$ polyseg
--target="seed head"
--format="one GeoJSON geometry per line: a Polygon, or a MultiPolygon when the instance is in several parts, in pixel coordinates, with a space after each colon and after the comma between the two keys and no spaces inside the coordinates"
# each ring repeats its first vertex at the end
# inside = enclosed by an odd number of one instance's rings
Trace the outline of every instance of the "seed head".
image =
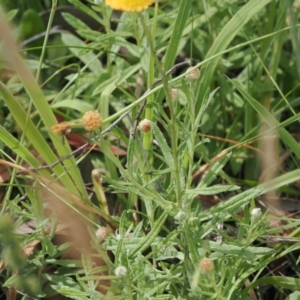
{"type": "Polygon", "coordinates": [[[139,128],[143,133],[148,132],[151,130],[151,121],[147,119],[142,119],[144,120],[140,121],[139,126],[139,128]]]}
{"type": "Polygon", "coordinates": [[[190,70],[194,67],[189,67],[186,72],[189,74],[185,75],[187,76],[185,77],[191,81],[197,80],[200,76],[200,70],[197,68],[191,71],[190,70]]]}
{"type": "Polygon", "coordinates": [[[101,228],[100,226],[96,232],[97,239],[98,238],[102,240],[106,239],[110,234],[111,233],[111,229],[109,227],[101,226],[101,228]]]}
{"type": "Polygon", "coordinates": [[[207,258],[203,258],[200,263],[200,267],[202,272],[205,273],[211,272],[213,270],[214,266],[214,265],[211,259],[207,258]]]}
{"type": "Polygon", "coordinates": [[[71,129],[70,124],[67,122],[64,122],[56,124],[51,127],[51,131],[55,134],[58,134],[65,135],[69,133],[70,133],[71,129]]]}
{"type": "Polygon", "coordinates": [[[88,111],[90,112],[86,112],[82,118],[82,120],[84,127],[87,131],[94,131],[100,128],[102,124],[102,118],[99,112],[97,111],[88,111]]]}
{"type": "Polygon", "coordinates": [[[171,89],[171,93],[172,99],[173,101],[177,101],[179,98],[179,90],[177,89],[171,89]]]}

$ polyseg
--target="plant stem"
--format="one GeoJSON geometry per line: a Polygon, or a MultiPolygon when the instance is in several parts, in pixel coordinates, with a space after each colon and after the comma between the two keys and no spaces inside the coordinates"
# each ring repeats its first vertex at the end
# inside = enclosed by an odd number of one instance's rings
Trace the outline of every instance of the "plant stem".
{"type": "Polygon", "coordinates": [[[42,48],[41,56],[40,57],[39,64],[36,75],[36,81],[40,80],[39,79],[42,66],[44,58],[48,40],[50,33],[51,28],[55,13],[57,5],[57,0],[52,0],[52,5],[50,14],[48,22],[45,36],[42,48]]]}
{"type": "Polygon", "coordinates": [[[168,104],[171,117],[171,124],[170,129],[171,141],[172,151],[174,162],[174,172],[175,178],[176,192],[177,204],[178,208],[182,208],[182,201],[181,188],[179,172],[178,149],[178,133],[176,121],[175,116],[175,110],[172,101],[171,93],[166,73],[156,55],[154,46],[152,42],[151,34],[148,29],[142,16],[140,15],[143,28],[147,36],[149,43],[151,52],[152,52],[155,59],[156,66],[161,74],[163,86],[166,94],[166,99],[168,104]]]}
{"type": "MultiPolygon", "coordinates": [[[[150,89],[154,82],[155,70],[155,53],[152,51],[150,51],[149,56],[149,68],[148,73],[147,88],[150,89]]],[[[145,114],[145,118],[151,121],[153,121],[153,108],[154,94],[152,94],[147,97],[147,101],[145,114]]],[[[150,37],[149,38],[149,44],[152,44],[153,48],[155,48],[155,35],[157,19],[158,9],[158,4],[156,0],[155,7],[155,13],[153,19],[153,23],[150,37]]],[[[152,135],[152,131],[149,131],[143,135],[143,145],[145,150],[147,151],[151,148],[153,136],[152,135]]],[[[151,151],[149,151],[148,155],[151,155],[151,151]]]]}

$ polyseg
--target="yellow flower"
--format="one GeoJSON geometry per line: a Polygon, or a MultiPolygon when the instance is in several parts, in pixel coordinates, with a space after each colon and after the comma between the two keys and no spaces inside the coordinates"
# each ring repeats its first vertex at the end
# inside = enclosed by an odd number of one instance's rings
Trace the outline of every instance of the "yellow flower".
{"type": "Polygon", "coordinates": [[[138,12],[150,6],[154,1],[155,0],[105,0],[105,4],[109,6],[114,9],[119,10],[130,12],[136,11],[137,12],[138,12]]]}

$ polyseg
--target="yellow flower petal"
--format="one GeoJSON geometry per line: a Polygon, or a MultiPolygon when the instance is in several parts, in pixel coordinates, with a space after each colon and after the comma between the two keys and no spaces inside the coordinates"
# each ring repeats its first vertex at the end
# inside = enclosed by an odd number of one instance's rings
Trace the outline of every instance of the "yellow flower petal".
{"type": "Polygon", "coordinates": [[[151,5],[154,1],[155,0],[105,0],[106,5],[107,5],[114,9],[119,10],[131,12],[135,11],[138,12],[146,8],[151,5]]]}

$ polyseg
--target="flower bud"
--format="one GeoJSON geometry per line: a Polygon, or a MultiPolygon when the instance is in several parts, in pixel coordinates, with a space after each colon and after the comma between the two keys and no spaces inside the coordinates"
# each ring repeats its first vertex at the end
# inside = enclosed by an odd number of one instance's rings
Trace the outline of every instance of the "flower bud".
{"type": "Polygon", "coordinates": [[[106,239],[109,235],[110,235],[111,231],[109,227],[101,226],[101,228],[100,226],[96,232],[97,239],[98,238],[102,240],[106,239]]]}
{"type": "Polygon", "coordinates": [[[207,258],[203,258],[200,263],[200,267],[202,272],[205,273],[211,272],[213,270],[214,266],[214,265],[211,259],[207,258]]]}
{"type": "Polygon", "coordinates": [[[148,132],[151,130],[151,121],[147,119],[142,119],[144,120],[140,121],[138,128],[139,126],[139,128],[143,133],[148,132]]]}
{"type": "Polygon", "coordinates": [[[193,67],[189,67],[186,72],[187,74],[186,73],[186,78],[190,80],[191,81],[197,80],[200,76],[200,70],[197,68],[191,71],[189,70],[193,69],[193,67]]]}
{"type": "Polygon", "coordinates": [[[185,218],[186,214],[184,213],[186,212],[180,211],[178,213],[174,218],[179,221],[185,218]]]}
{"type": "Polygon", "coordinates": [[[117,277],[122,277],[126,276],[127,272],[127,268],[123,266],[120,266],[116,268],[114,272],[117,277]]]}
{"type": "Polygon", "coordinates": [[[262,214],[262,212],[260,208],[254,208],[253,210],[252,208],[251,215],[252,218],[257,218],[261,216],[262,214]]]}
{"type": "Polygon", "coordinates": [[[177,101],[179,98],[179,90],[177,89],[171,89],[171,96],[173,101],[177,101]]]}
{"type": "Polygon", "coordinates": [[[95,111],[88,111],[90,112],[86,112],[82,118],[83,125],[86,130],[89,131],[94,131],[100,128],[102,124],[102,118],[99,112],[95,111]]]}

